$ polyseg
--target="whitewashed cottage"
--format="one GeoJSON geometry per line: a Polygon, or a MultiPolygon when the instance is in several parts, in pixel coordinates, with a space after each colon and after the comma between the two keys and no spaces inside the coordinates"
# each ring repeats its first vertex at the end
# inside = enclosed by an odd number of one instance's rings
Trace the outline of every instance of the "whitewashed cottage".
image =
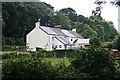
{"type": "Polygon", "coordinates": [[[59,25],[54,28],[43,26],[41,26],[40,22],[40,18],[38,21],[38,22],[35,23],[35,27],[32,31],[27,34],[26,39],[26,46],[28,46],[28,51],[36,51],[38,49],[44,49],[48,51],[56,50],[67,49],[74,49],[81,48],[81,46],[84,47],[85,45],[89,45],[89,39],[85,39],[77,33],[76,34],[76,29],[71,30],[73,31],[61,29],[59,25]]]}

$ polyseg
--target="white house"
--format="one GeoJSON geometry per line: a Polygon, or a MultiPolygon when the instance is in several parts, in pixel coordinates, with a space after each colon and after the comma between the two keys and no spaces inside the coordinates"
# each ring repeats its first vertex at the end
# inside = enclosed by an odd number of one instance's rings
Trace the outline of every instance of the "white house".
{"type": "Polygon", "coordinates": [[[77,32],[76,34],[76,29],[73,29],[73,31],[66,30],[62,29],[58,26],[54,26],[56,27],[54,28],[43,26],[40,25],[40,20],[39,18],[38,22],[35,23],[35,27],[32,31],[27,34],[26,39],[26,46],[28,46],[28,52],[29,50],[32,51],[36,51],[37,47],[38,48],[44,49],[50,51],[54,50],[67,49],[80,48],[80,46],[87,45],[89,45],[89,39],[83,39],[82,35],[81,37],[77,32]]]}

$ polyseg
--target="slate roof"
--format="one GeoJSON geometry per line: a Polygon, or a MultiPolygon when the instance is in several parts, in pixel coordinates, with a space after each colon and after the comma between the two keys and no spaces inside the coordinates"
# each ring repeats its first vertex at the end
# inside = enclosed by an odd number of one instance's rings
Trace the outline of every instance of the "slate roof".
{"type": "Polygon", "coordinates": [[[76,37],[76,36],[72,34],[67,30],[62,29],[61,31],[65,34],[70,37],[76,37]]]}
{"type": "MultiPolygon", "coordinates": [[[[66,30],[62,29],[62,30],[59,28],[55,28],[43,26],[39,26],[41,27],[39,28],[45,32],[50,35],[54,35],[56,39],[57,39],[61,42],[65,44],[70,44],[69,40],[66,38],[64,37],[75,37],[83,39],[84,38],[77,33],[73,31],[66,30]]],[[[81,41],[81,40],[77,40],[73,43],[80,43],[81,41]]],[[[82,40],[82,41],[83,44],[85,40],[82,40]]]]}
{"type": "Polygon", "coordinates": [[[52,30],[56,33],[57,33],[58,36],[68,36],[62,32],[61,29],[57,28],[49,28],[52,30]]]}
{"type": "Polygon", "coordinates": [[[77,33],[73,31],[69,31],[70,33],[79,38],[84,38],[81,36],[77,33]]]}
{"type": "Polygon", "coordinates": [[[50,27],[41,26],[40,29],[47,33],[47,34],[56,35],[58,34],[53,31],[53,29],[52,31],[50,27]]]}
{"type": "Polygon", "coordinates": [[[53,35],[64,36],[68,36],[62,32],[59,28],[55,28],[43,26],[39,27],[45,32],[48,34],[53,35]]]}
{"type": "Polygon", "coordinates": [[[70,43],[69,40],[63,37],[55,36],[55,38],[59,40],[61,42],[65,44],[69,44],[70,43]]]}

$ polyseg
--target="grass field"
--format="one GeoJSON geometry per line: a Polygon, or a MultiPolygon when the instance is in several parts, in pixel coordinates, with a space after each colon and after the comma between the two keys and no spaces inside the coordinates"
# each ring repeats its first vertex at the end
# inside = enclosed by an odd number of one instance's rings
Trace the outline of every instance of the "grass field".
{"type": "Polygon", "coordinates": [[[70,64],[70,58],[43,58],[43,62],[44,61],[48,63],[51,62],[49,63],[53,66],[58,66],[56,65],[60,64],[64,63],[66,65],[64,66],[69,66],[70,64]]]}
{"type": "MultiPolygon", "coordinates": [[[[64,66],[69,66],[70,64],[71,59],[69,58],[42,58],[44,62],[52,65],[52,66],[56,66],[63,63],[64,64],[66,65],[64,66]]],[[[29,54],[31,52],[22,52],[18,51],[20,52],[14,51],[0,51],[0,54],[4,54],[8,53],[6,54],[13,53],[17,53],[15,52],[19,53],[24,54],[29,54]]],[[[14,59],[15,59],[15,58],[14,57],[14,59]]]]}
{"type": "Polygon", "coordinates": [[[14,53],[18,52],[19,53],[28,54],[30,52],[26,52],[14,51],[0,51],[0,54],[9,53],[14,53]]]}

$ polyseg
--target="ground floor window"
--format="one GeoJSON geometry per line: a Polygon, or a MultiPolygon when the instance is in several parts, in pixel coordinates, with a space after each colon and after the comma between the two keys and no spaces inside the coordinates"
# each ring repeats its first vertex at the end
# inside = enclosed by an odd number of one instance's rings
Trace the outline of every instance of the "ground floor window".
{"type": "Polygon", "coordinates": [[[55,45],[55,48],[57,48],[57,45],[55,45]]]}
{"type": "Polygon", "coordinates": [[[54,48],[54,44],[52,44],[52,50],[54,48]]]}
{"type": "Polygon", "coordinates": [[[62,48],[62,45],[59,45],[59,48],[62,48]]]}

